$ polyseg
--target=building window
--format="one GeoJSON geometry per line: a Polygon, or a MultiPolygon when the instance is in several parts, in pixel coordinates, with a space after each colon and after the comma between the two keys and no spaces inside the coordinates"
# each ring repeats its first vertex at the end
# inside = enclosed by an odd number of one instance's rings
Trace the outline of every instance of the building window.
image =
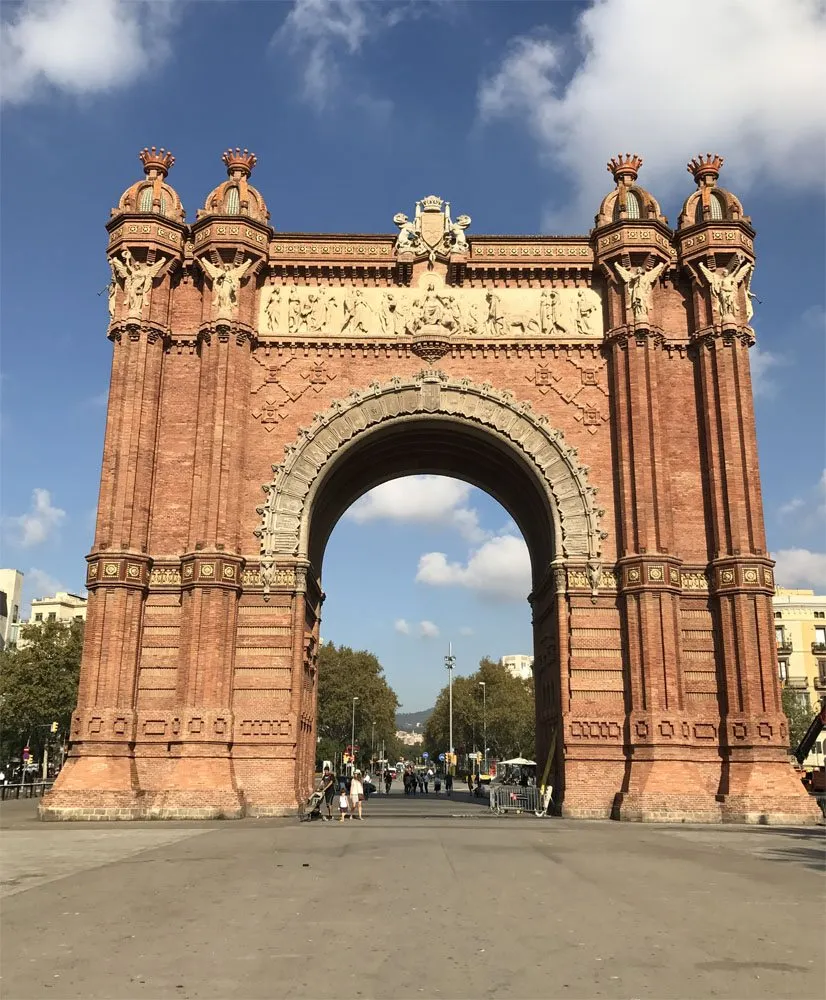
{"type": "Polygon", "coordinates": [[[34,618],[35,622],[42,622],[43,618],[42,613],[35,613],[34,618]]]}
{"type": "Polygon", "coordinates": [[[775,630],[776,634],[776,641],[778,644],[782,644],[784,640],[784,628],[781,626],[776,626],[775,630]]]}
{"type": "Polygon", "coordinates": [[[140,190],[138,200],[138,212],[151,212],[153,205],[153,185],[146,185],[140,190]]]}
{"type": "Polygon", "coordinates": [[[815,627],[815,643],[820,644],[826,645],[826,627],[815,627]]]}
{"type": "Polygon", "coordinates": [[[77,621],[83,621],[83,616],[79,614],[74,616],[74,620],[77,621]]]}
{"type": "Polygon", "coordinates": [[[782,612],[777,611],[774,614],[775,619],[781,619],[782,617],[782,612]]]}
{"type": "Polygon", "coordinates": [[[779,675],[781,682],[785,683],[788,679],[788,661],[784,660],[779,660],[779,675]]]}
{"type": "Polygon", "coordinates": [[[821,682],[826,683],[826,659],[817,659],[818,675],[821,682]]]}
{"type": "Polygon", "coordinates": [[[235,215],[240,213],[240,199],[238,187],[232,186],[227,189],[225,196],[224,210],[226,215],[235,215]]]}
{"type": "Polygon", "coordinates": [[[815,611],[814,614],[814,618],[817,619],[822,619],[826,618],[826,612],[820,611],[821,612],[815,611]]]}
{"type": "Polygon", "coordinates": [[[19,619],[19,606],[15,605],[13,611],[13,620],[12,618],[13,623],[17,623],[19,619]]]}
{"type": "Polygon", "coordinates": [[[48,621],[55,621],[56,619],[56,612],[52,612],[48,613],[48,621]]]}

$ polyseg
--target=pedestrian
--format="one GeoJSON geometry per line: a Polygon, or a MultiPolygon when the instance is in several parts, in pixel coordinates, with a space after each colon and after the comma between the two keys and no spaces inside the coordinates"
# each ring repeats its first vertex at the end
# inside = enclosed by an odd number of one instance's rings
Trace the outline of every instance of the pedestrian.
{"type": "Polygon", "coordinates": [[[383,775],[385,784],[386,794],[389,794],[391,787],[393,778],[389,768],[386,768],[383,775]]]}
{"type": "Polygon", "coordinates": [[[429,780],[429,772],[425,772],[423,776],[423,786],[425,794],[429,794],[428,786],[429,780]]]}
{"type": "Polygon", "coordinates": [[[473,777],[471,772],[468,772],[467,779],[468,792],[472,795],[473,791],[473,777]]]}
{"type": "Polygon", "coordinates": [[[341,790],[339,794],[339,810],[340,812],[339,821],[343,822],[349,811],[349,800],[346,791],[341,790]]]}
{"type": "Polygon", "coordinates": [[[441,790],[441,783],[440,779],[438,775],[436,775],[434,781],[434,792],[438,794],[441,790]]]}
{"type": "Polygon", "coordinates": [[[361,778],[361,772],[357,770],[353,775],[350,788],[350,800],[351,814],[357,812],[359,821],[363,819],[362,812],[362,804],[364,800],[364,788],[361,778]]]}
{"type": "Polygon", "coordinates": [[[332,820],[332,805],[335,793],[335,783],[333,775],[329,767],[325,767],[322,777],[321,784],[321,789],[324,795],[324,800],[327,812],[327,816],[321,818],[328,820],[332,820]]]}
{"type": "Polygon", "coordinates": [[[453,777],[452,772],[448,771],[445,776],[445,789],[447,797],[452,797],[453,781],[453,777]]]}

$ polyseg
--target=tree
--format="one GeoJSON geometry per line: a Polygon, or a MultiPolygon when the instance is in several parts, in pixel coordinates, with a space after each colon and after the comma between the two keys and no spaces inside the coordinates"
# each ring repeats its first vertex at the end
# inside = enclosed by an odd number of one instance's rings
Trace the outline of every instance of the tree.
{"type": "Polygon", "coordinates": [[[387,750],[395,745],[395,716],[399,703],[396,695],[385,679],[383,669],[376,656],[367,651],[357,651],[345,646],[336,647],[332,642],[322,644],[318,658],[318,734],[320,740],[317,750],[318,758],[334,760],[334,754],[341,754],[350,743],[353,720],[353,698],[358,697],[355,707],[355,740],[359,747],[358,760],[362,764],[369,760],[372,739],[374,746],[379,747],[383,741],[387,750]]]}
{"type": "Polygon", "coordinates": [[[809,705],[808,699],[805,693],[799,692],[785,685],[781,690],[782,706],[788,721],[790,747],[793,751],[803,738],[811,723],[815,713],[809,705]]]}
{"type": "Polygon", "coordinates": [[[29,745],[34,759],[38,759],[49,735],[51,724],[57,721],[59,733],[68,734],[72,711],[76,707],[83,640],[84,625],[83,621],[62,622],[48,621],[41,624],[22,626],[22,636],[28,644],[23,647],[5,650],[0,653],[0,711],[2,719],[2,765],[19,756],[24,746],[29,745]]]}
{"type": "MultiPolygon", "coordinates": [[[[518,755],[533,756],[535,749],[535,707],[533,678],[525,680],[513,676],[500,664],[485,656],[480,662],[478,671],[468,676],[456,677],[453,684],[453,742],[456,753],[465,753],[476,749],[484,752],[484,724],[486,719],[488,759],[505,759],[518,755]],[[480,681],[485,683],[484,696],[480,681]]],[[[425,748],[433,757],[449,749],[449,694],[447,686],[439,693],[433,713],[425,726],[425,748]]]]}

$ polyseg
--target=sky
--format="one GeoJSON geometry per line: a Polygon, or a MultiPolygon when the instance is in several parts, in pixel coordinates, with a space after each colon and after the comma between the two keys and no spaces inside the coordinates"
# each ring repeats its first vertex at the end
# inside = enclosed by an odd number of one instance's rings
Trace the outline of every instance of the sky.
{"type": "MultiPolygon", "coordinates": [[[[621,149],[644,156],[640,182],[656,196],[672,224],[694,184],[684,165],[708,149],[726,157],[720,184],[738,193],[757,230],[755,398],[767,531],[779,584],[826,590],[826,454],[824,321],[826,128],[826,14],[819,0],[718,0],[710,21],[692,0],[603,0],[599,2],[356,2],[352,0],[294,0],[285,3],[85,0],[2,3],[0,158],[0,322],[1,563],[26,572],[26,598],[80,587],[93,534],[111,353],[106,337],[106,222],[122,191],[142,175],[136,153],[147,144],[171,148],[177,159],[170,177],[192,220],[208,192],[226,176],[219,155],[229,146],[249,147],[260,159],[253,176],[279,231],[391,232],[394,212],[411,213],[416,199],[434,192],[474,219],[468,233],[586,233],[611,181],[604,164],[621,149]]],[[[325,556],[323,637],[376,652],[407,711],[429,707],[445,680],[443,657],[453,642],[458,672],[471,672],[481,656],[531,651],[526,549],[507,513],[478,489],[438,477],[386,484],[357,502],[336,526],[325,556]]]]}

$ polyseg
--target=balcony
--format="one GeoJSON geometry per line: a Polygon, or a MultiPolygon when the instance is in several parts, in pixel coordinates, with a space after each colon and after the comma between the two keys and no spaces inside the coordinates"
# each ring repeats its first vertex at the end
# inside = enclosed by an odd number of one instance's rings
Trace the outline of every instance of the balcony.
{"type": "Polygon", "coordinates": [[[826,676],[819,676],[814,678],[814,687],[816,691],[826,692],[826,676]]]}
{"type": "Polygon", "coordinates": [[[826,643],[822,642],[813,642],[811,645],[811,650],[813,654],[820,655],[826,655],[826,643]]]}
{"type": "Polygon", "coordinates": [[[784,638],[777,638],[776,642],[777,648],[777,652],[781,654],[791,654],[793,650],[793,644],[790,638],[782,637],[784,638]]]}
{"type": "Polygon", "coordinates": [[[785,687],[800,691],[804,691],[808,689],[808,678],[804,676],[803,677],[797,676],[789,676],[785,682],[785,687]]]}

